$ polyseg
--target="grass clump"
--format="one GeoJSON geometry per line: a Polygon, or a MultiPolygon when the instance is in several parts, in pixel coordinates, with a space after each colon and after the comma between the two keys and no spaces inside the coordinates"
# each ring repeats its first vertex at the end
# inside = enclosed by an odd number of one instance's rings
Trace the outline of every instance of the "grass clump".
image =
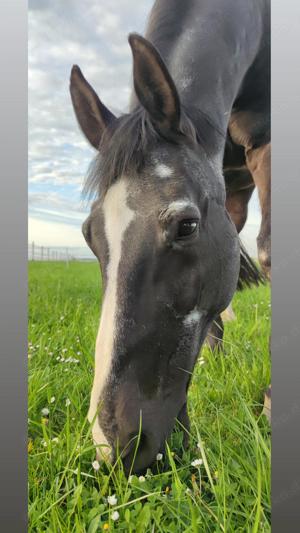
{"type": "Polygon", "coordinates": [[[30,292],[29,297],[30,314],[28,355],[29,361],[29,531],[41,533],[93,533],[102,531],[151,532],[270,532],[270,430],[267,422],[261,414],[264,390],[270,382],[270,365],[268,349],[270,326],[270,295],[268,286],[245,290],[235,295],[233,304],[237,320],[226,325],[225,340],[226,354],[213,354],[207,347],[202,350],[200,363],[196,365],[189,392],[190,444],[187,450],[183,449],[183,432],[177,426],[163,458],[158,457],[156,473],[150,471],[144,476],[125,478],[120,460],[114,465],[98,466],[86,416],[93,377],[94,347],[101,303],[101,285],[97,263],[60,263],[34,262],[29,265],[30,292]]]}

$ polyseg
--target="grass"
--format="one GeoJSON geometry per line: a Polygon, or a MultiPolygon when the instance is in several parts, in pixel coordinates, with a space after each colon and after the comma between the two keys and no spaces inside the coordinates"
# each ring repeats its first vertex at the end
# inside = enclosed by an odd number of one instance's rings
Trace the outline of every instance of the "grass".
{"type": "Polygon", "coordinates": [[[93,533],[103,531],[150,532],[254,532],[270,532],[270,429],[262,412],[263,392],[270,380],[270,366],[268,348],[270,325],[269,287],[252,288],[236,294],[233,305],[238,320],[227,324],[225,337],[226,355],[213,354],[208,348],[203,348],[201,364],[197,363],[189,393],[189,410],[191,421],[190,445],[185,452],[182,448],[182,430],[174,431],[166,456],[158,463],[158,473],[149,472],[144,481],[134,476],[129,480],[124,476],[120,463],[95,470],[92,465],[95,455],[86,418],[93,375],[94,344],[98,325],[101,294],[98,265],[94,263],[33,263],[29,265],[30,292],[29,356],[29,531],[42,533],[93,533]],[[116,494],[117,504],[109,505],[106,498],[116,494]],[[204,462],[196,467],[190,464],[199,457],[204,462]]]}

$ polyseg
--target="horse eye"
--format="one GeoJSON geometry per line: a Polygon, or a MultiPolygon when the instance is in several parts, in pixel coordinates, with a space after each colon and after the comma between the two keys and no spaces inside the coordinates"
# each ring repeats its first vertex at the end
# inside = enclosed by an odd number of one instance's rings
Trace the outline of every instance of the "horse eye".
{"type": "Polygon", "coordinates": [[[194,233],[198,225],[198,221],[193,219],[186,219],[181,221],[180,221],[178,225],[177,234],[176,238],[179,239],[187,237],[194,233]]]}

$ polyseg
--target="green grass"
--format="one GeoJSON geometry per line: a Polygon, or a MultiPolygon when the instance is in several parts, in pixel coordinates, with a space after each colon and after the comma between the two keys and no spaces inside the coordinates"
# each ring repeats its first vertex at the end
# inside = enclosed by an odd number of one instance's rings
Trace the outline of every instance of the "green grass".
{"type": "Polygon", "coordinates": [[[197,363],[189,393],[189,410],[191,421],[190,445],[185,452],[182,448],[182,431],[174,431],[166,458],[158,464],[158,473],[148,473],[143,483],[135,476],[128,482],[119,463],[111,466],[103,466],[97,473],[92,466],[95,455],[91,440],[89,424],[86,419],[93,374],[94,343],[98,325],[101,294],[97,263],[34,263],[29,265],[30,293],[29,356],[29,531],[43,533],[93,533],[97,531],[160,532],[270,532],[270,433],[268,424],[261,412],[264,391],[270,380],[270,365],[268,349],[270,325],[269,287],[252,288],[236,294],[233,306],[238,319],[226,325],[225,341],[226,355],[214,354],[207,348],[202,349],[203,364],[197,363]],[[114,494],[117,498],[117,505],[108,506],[107,497],[114,494]],[[204,463],[194,468],[190,462],[201,457],[204,463]],[[113,521],[112,512],[118,510],[119,520],[113,521]],[[49,409],[49,416],[42,416],[43,408],[49,409]]]}

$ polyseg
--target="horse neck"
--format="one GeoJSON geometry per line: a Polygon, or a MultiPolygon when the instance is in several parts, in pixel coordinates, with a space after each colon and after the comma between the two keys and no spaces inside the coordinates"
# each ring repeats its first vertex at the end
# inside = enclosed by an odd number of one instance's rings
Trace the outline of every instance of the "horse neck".
{"type": "Polygon", "coordinates": [[[232,106],[241,86],[244,76],[259,50],[263,31],[265,0],[258,0],[254,2],[237,2],[233,0],[187,0],[183,2],[176,0],[157,0],[153,8],[145,36],[155,45],[161,54],[175,82],[182,103],[196,126],[203,126],[203,111],[216,126],[226,134],[232,106]]]}

